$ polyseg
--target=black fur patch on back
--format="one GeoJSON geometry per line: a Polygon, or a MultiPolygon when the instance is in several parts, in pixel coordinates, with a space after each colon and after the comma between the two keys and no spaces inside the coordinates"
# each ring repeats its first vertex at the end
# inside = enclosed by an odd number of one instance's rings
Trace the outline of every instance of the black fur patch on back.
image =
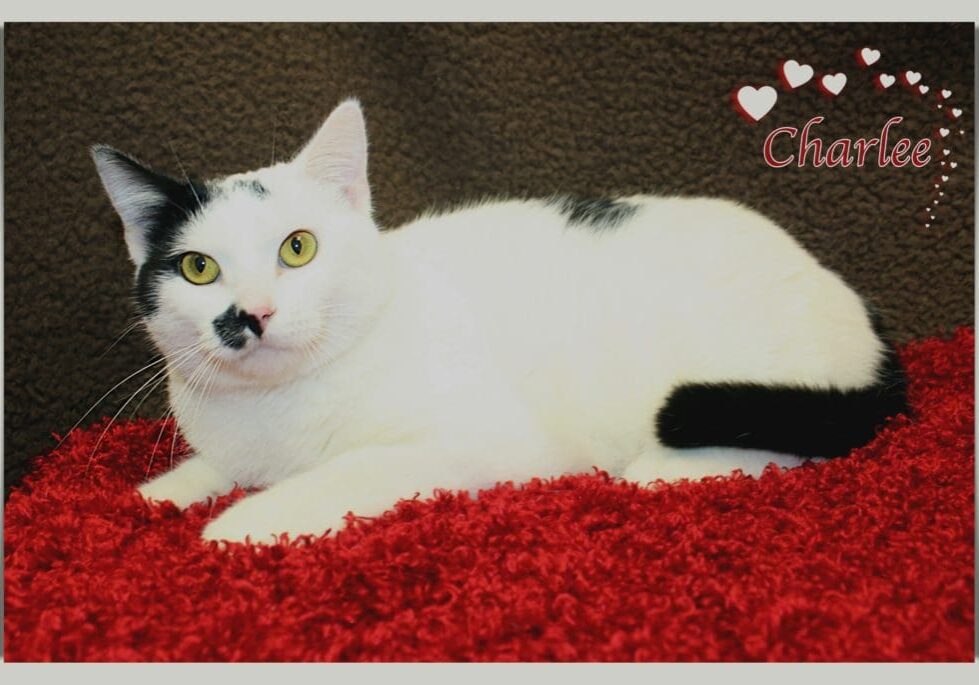
{"type": "Polygon", "coordinates": [[[563,196],[549,200],[548,205],[557,207],[560,212],[567,217],[568,226],[587,226],[598,232],[617,227],[634,215],[638,208],[624,201],[604,198],[586,198],[570,196],[563,196]]]}
{"type": "Polygon", "coordinates": [[[876,383],[864,389],[852,390],[823,389],[784,385],[765,385],[753,383],[698,383],[681,385],[674,389],[656,418],[656,434],[664,445],[677,448],[717,446],[759,449],[808,457],[819,456],[826,457],[841,456],[871,440],[886,418],[907,411],[905,375],[896,355],[890,348],[878,370],[876,383]]]}

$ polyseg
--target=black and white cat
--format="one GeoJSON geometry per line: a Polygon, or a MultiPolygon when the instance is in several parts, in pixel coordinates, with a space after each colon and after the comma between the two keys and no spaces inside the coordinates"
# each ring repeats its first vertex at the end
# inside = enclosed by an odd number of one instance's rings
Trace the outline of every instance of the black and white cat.
{"type": "Polygon", "coordinates": [[[139,489],[145,497],[184,506],[239,486],[266,488],[233,505],[204,528],[205,539],[271,541],[276,533],[317,534],[341,528],[345,514],[379,515],[400,499],[441,488],[477,490],[495,483],[601,469],[642,483],[742,471],[758,475],[770,461],[788,468],[808,457],[838,456],[870,439],[884,418],[905,408],[903,376],[893,353],[879,338],[862,299],[773,222],[728,200],[640,196],[614,200],[561,199],[489,202],[423,218],[396,230],[381,232],[372,218],[365,125],[359,104],[342,102],[293,161],[207,183],[173,180],[104,145],[92,150],[102,182],[125,227],[125,240],[136,267],[135,291],[141,315],[154,342],[167,357],[170,402],[194,456],[139,489]]]}

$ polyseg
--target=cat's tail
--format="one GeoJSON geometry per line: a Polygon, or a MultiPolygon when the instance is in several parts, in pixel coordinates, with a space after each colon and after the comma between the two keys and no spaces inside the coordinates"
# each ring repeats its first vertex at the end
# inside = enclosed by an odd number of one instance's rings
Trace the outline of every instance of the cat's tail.
{"type": "Polygon", "coordinates": [[[801,386],[730,382],[684,384],[675,388],[656,417],[656,430],[659,440],[666,446],[680,448],[716,446],[758,449],[810,457],[841,456],[871,440],[886,418],[907,411],[906,378],[896,353],[890,346],[878,366],[876,382],[866,388],[843,390],[801,386]]]}

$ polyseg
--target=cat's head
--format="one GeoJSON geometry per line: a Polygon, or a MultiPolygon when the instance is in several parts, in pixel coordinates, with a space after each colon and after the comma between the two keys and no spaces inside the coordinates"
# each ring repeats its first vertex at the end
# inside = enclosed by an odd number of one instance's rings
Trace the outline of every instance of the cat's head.
{"type": "Polygon", "coordinates": [[[168,177],[107,146],[95,146],[92,152],[101,180],[123,224],[126,244],[136,268],[135,295],[138,311],[154,341],[181,372],[200,368],[205,360],[232,377],[270,383],[286,380],[341,353],[376,304],[380,279],[378,230],[372,219],[367,172],[367,140],[362,112],[357,101],[349,100],[336,107],[308,144],[292,160],[255,171],[203,182],[168,177]]]}

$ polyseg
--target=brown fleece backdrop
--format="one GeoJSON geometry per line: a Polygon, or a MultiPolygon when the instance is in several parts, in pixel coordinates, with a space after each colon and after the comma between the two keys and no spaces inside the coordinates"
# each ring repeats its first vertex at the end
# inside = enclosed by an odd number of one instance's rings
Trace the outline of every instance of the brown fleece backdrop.
{"type": "MultiPolygon", "coordinates": [[[[774,218],[879,307],[898,340],[935,334],[973,321],[973,29],[967,24],[710,25],[556,24],[246,24],[7,24],[5,89],[5,474],[8,487],[22,477],[30,458],[53,447],[52,432],[65,432],[106,389],[149,359],[151,350],[142,334],[132,333],[106,351],[131,318],[128,290],[132,276],[120,224],[101,188],[87,151],[94,142],[109,143],[160,169],[179,175],[177,155],[190,174],[205,177],[252,169],[294,153],[339,99],[356,94],[365,106],[370,139],[370,173],[378,222],[394,228],[428,207],[495,195],[540,196],[564,191],[592,195],[649,192],[734,198],[774,218]],[[761,142],[776,125],[802,126],[813,114],[827,117],[816,131],[824,138],[875,136],[891,114],[906,117],[896,131],[914,139],[930,136],[942,120],[932,96],[939,87],[949,88],[966,111],[949,138],[955,169],[930,230],[923,227],[923,209],[932,202],[932,179],[941,172],[937,157],[924,169],[767,168],[762,159],[761,142]],[[842,70],[850,79],[838,99],[819,94],[813,81],[791,95],[780,88],[776,108],[756,126],[742,121],[729,104],[733,87],[742,83],[778,85],[776,66],[789,57],[813,65],[817,74],[842,70]],[[884,93],[875,92],[870,79],[880,70],[895,74],[907,67],[921,72],[932,92],[919,98],[897,84],[884,93]],[[864,44],[879,48],[884,56],[871,70],[858,68],[853,51],[864,44]]],[[[85,423],[114,412],[139,384],[130,382],[98,406],[85,423]]],[[[162,387],[139,408],[140,415],[162,416],[165,399],[162,387]]]]}

